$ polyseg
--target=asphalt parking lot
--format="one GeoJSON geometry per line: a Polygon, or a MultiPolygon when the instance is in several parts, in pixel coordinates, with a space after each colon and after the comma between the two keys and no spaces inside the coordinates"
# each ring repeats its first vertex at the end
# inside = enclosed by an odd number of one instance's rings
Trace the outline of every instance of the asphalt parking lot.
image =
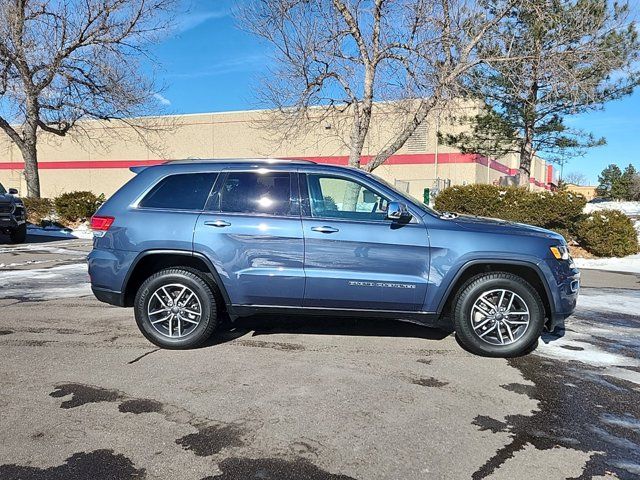
{"type": "Polygon", "coordinates": [[[150,344],[137,331],[131,310],[102,305],[91,296],[83,257],[91,249],[89,240],[61,240],[31,237],[25,245],[10,245],[0,236],[0,479],[234,479],[535,479],[640,478],[640,278],[634,275],[583,271],[583,289],[577,313],[568,320],[564,334],[546,334],[534,354],[511,360],[478,358],[463,350],[452,335],[401,322],[328,318],[251,318],[220,334],[206,347],[189,351],[163,351],[150,344]]]}

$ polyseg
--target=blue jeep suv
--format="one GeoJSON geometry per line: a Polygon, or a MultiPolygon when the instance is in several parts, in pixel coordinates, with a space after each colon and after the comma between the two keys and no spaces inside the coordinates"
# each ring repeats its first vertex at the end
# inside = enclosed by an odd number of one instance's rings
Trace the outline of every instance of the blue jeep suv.
{"type": "Polygon", "coordinates": [[[357,169],[288,160],[214,160],[205,161],[174,161],[158,166],[132,169],[138,174],[109,199],[93,217],[94,247],[88,258],[93,293],[99,300],[115,305],[134,308],[136,321],[142,333],[152,342],[164,348],[190,348],[204,343],[225,315],[232,319],[258,313],[385,317],[454,329],[461,342],[472,352],[489,356],[516,356],[534,348],[544,327],[553,329],[575,310],[580,275],[570,258],[564,237],[548,230],[505,221],[438,212],[400,192],[373,175],[357,169]]]}

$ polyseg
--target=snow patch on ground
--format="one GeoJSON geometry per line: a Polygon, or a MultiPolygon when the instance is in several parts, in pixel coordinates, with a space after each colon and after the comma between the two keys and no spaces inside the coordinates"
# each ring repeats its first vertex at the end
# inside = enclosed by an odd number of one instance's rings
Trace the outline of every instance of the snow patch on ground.
{"type": "Polygon", "coordinates": [[[55,267],[46,269],[19,270],[3,272],[0,278],[0,298],[15,298],[29,300],[45,300],[85,296],[91,293],[86,263],[75,264],[55,267]]]}
{"type": "Polygon", "coordinates": [[[638,317],[640,326],[640,290],[622,290],[592,289],[582,289],[577,302],[578,310],[588,310],[601,311],[609,313],[620,313],[626,315],[638,317]]]}
{"type": "MultiPolygon", "coordinates": [[[[633,366],[640,365],[640,362],[614,353],[608,352],[595,345],[588,343],[589,336],[574,332],[568,331],[562,337],[558,338],[551,334],[543,334],[541,343],[539,343],[536,353],[543,356],[559,360],[570,361],[578,361],[587,364],[600,367],[613,366],[633,366]]],[[[638,379],[640,384],[640,374],[638,379]]]]}
{"type": "Polygon", "coordinates": [[[92,239],[93,235],[91,229],[86,225],[81,225],[74,229],[57,227],[53,226],[41,227],[33,225],[29,225],[27,229],[28,235],[42,236],[73,239],[92,239]]]}
{"type": "Polygon", "coordinates": [[[640,421],[634,417],[630,415],[618,416],[607,413],[600,416],[602,422],[610,425],[623,427],[640,433],[640,421]]]}
{"type": "Polygon", "coordinates": [[[607,382],[607,377],[612,377],[640,385],[640,372],[634,370],[640,366],[640,291],[632,290],[582,289],[575,314],[566,320],[564,332],[544,333],[535,353],[545,357],[568,362],[580,362],[594,368],[596,370],[585,370],[582,375],[589,376],[591,381],[607,382]]]}
{"type": "Polygon", "coordinates": [[[52,262],[56,260],[42,260],[38,261],[34,260],[35,261],[28,261],[20,263],[9,263],[11,264],[0,263],[0,269],[10,269],[23,266],[40,264],[52,262]]]}
{"type": "Polygon", "coordinates": [[[640,274],[640,254],[639,254],[629,256],[620,258],[593,258],[589,259],[585,258],[575,258],[574,261],[578,268],[603,270],[623,272],[636,273],[640,274]]]}

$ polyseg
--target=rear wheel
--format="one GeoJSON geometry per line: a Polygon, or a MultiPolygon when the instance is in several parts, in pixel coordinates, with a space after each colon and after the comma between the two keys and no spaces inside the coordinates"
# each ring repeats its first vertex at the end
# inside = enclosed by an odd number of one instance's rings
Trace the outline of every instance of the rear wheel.
{"type": "Polygon", "coordinates": [[[454,302],[453,311],[456,334],[464,346],[474,353],[487,356],[500,357],[511,357],[529,353],[536,344],[544,326],[545,313],[543,304],[536,290],[524,279],[516,275],[504,272],[498,272],[478,275],[469,280],[461,289],[454,302]]]}
{"type": "Polygon", "coordinates": [[[189,269],[171,268],[160,271],[148,278],[137,292],[134,305],[136,321],[143,335],[153,343],[161,347],[171,349],[185,349],[200,346],[210,337],[217,325],[217,309],[213,292],[206,281],[189,269]]]}
{"type": "Polygon", "coordinates": [[[26,239],[27,231],[26,224],[22,224],[15,229],[10,232],[10,238],[11,242],[16,244],[23,243],[24,243],[26,239]]]}

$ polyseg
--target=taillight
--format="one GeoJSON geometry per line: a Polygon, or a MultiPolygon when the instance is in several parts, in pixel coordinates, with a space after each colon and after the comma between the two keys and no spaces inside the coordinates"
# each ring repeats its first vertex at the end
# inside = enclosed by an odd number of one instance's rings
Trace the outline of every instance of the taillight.
{"type": "Polygon", "coordinates": [[[93,216],[91,219],[90,226],[93,231],[101,231],[103,232],[109,230],[115,219],[114,217],[108,216],[93,216]]]}

